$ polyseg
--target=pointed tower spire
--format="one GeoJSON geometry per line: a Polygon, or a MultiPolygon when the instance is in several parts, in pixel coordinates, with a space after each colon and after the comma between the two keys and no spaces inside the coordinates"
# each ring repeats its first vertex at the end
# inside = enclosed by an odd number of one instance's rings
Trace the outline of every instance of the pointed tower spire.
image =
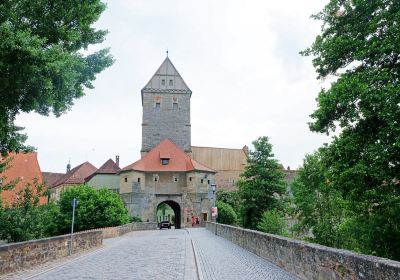
{"type": "Polygon", "coordinates": [[[142,99],[144,92],[175,93],[187,93],[191,94],[191,91],[173,64],[168,56],[168,50],[167,52],[167,56],[161,65],[153,76],[150,80],[142,90],[142,99]]]}
{"type": "Polygon", "coordinates": [[[167,56],[161,65],[146,85],[141,91],[143,112],[142,133],[142,147],[141,151],[143,156],[157,145],[164,139],[169,139],[187,153],[191,153],[191,136],[190,113],[190,101],[192,92],[186,84],[181,76],[178,72],[168,56],[168,49],[167,56]]]}

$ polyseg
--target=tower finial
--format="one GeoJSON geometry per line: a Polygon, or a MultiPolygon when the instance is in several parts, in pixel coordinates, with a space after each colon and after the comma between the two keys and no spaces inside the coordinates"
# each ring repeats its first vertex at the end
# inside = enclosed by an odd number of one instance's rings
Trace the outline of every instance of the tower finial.
{"type": "Polygon", "coordinates": [[[168,52],[169,54],[168,47],[166,52],[167,58],[168,56],[168,52]]]}

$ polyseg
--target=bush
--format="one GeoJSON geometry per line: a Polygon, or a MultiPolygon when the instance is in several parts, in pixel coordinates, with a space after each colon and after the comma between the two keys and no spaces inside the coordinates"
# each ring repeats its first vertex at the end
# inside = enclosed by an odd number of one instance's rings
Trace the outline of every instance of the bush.
{"type": "Polygon", "coordinates": [[[218,213],[217,222],[220,223],[225,224],[232,225],[236,224],[237,220],[237,215],[233,209],[230,205],[221,201],[217,201],[217,203],[216,205],[218,209],[218,213]]]}
{"type": "Polygon", "coordinates": [[[234,209],[239,209],[240,205],[240,197],[238,192],[236,191],[230,191],[223,189],[219,189],[221,190],[218,190],[216,195],[217,199],[217,201],[220,201],[230,205],[234,209]]]}
{"type": "Polygon", "coordinates": [[[19,242],[34,239],[42,238],[57,234],[58,232],[57,220],[59,211],[57,205],[52,203],[45,205],[39,205],[39,198],[44,195],[43,186],[35,183],[26,185],[25,188],[18,193],[18,198],[10,207],[0,208],[0,239],[6,240],[9,242],[19,242]]]}
{"type": "Polygon", "coordinates": [[[276,209],[271,210],[263,212],[261,219],[257,226],[257,228],[261,231],[268,233],[279,235],[287,236],[288,235],[287,228],[287,224],[285,219],[283,215],[279,213],[276,209]]]}
{"type": "Polygon", "coordinates": [[[142,222],[142,218],[138,216],[131,216],[130,219],[131,224],[133,222],[142,222]]]}
{"type": "Polygon", "coordinates": [[[75,226],[76,231],[121,225],[129,222],[130,218],[128,211],[125,207],[123,202],[119,195],[107,189],[103,189],[97,190],[86,185],[76,186],[61,193],[59,204],[60,208],[60,214],[59,225],[60,233],[68,233],[71,227],[72,213],[71,201],[76,198],[79,202],[75,212],[75,226]]]}

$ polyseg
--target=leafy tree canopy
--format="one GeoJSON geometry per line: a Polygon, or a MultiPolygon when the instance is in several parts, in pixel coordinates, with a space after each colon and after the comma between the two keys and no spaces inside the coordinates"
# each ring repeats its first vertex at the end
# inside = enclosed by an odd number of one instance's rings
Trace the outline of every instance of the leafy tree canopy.
{"type": "Polygon", "coordinates": [[[5,0],[0,2],[0,151],[3,155],[10,151],[17,151],[27,148],[23,145],[26,137],[14,123],[16,115],[20,112],[29,112],[34,111],[43,115],[55,114],[57,116],[67,111],[73,104],[73,99],[84,96],[84,87],[93,89],[94,76],[113,63],[113,59],[106,48],[90,54],[84,51],[91,45],[100,43],[105,39],[106,31],[102,30],[97,30],[92,26],[105,9],[105,4],[98,0],[71,0],[67,1],[57,0],[52,1],[38,0],[5,0]]]}
{"type": "Polygon", "coordinates": [[[400,169],[400,59],[399,55],[400,45],[400,2],[381,0],[332,0],[314,18],[323,22],[322,31],[311,47],[302,53],[314,57],[313,62],[320,80],[332,76],[338,77],[328,89],[321,89],[317,100],[318,108],[311,116],[313,120],[310,124],[310,130],[330,134],[339,126],[340,132],[335,135],[331,144],[326,147],[320,161],[324,167],[324,181],[346,202],[344,206],[351,214],[352,224],[363,225],[362,229],[356,231],[357,227],[353,227],[355,236],[363,242],[363,251],[369,253],[392,258],[400,259],[399,243],[394,240],[400,240],[399,220],[400,214],[400,183],[399,179],[400,169]]]}
{"type": "Polygon", "coordinates": [[[255,229],[264,211],[280,207],[282,194],[284,194],[286,185],[284,178],[284,174],[281,166],[277,160],[273,158],[272,147],[268,140],[268,137],[261,137],[254,141],[253,140],[254,150],[250,151],[248,161],[244,171],[238,183],[239,187],[239,195],[241,200],[240,209],[240,215],[244,227],[255,229]]]}
{"type": "Polygon", "coordinates": [[[43,185],[37,183],[37,181],[35,181],[26,185],[22,190],[18,192],[17,200],[11,205],[7,205],[4,209],[0,203],[0,239],[10,242],[17,242],[40,238],[58,234],[57,222],[58,214],[58,207],[52,203],[45,205],[39,205],[40,197],[44,196],[47,194],[43,185]]]}
{"type": "Polygon", "coordinates": [[[399,195],[398,181],[400,172],[400,59],[399,55],[400,45],[400,30],[398,26],[400,18],[400,2],[380,0],[370,1],[331,0],[322,12],[313,17],[323,21],[322,34],[317,37],[313,45],[302,54],[315,56],[313,62],[320,79],[332,75],[339,76],[329,89],[322,89],[318,97],[318,108],[312,115],[313,121],[310,125],[311,131],[331,133],[338,125],[341,129],[340,135],[334,138],[330,154],[332,163],[336,171],[337,187],[347,190],[354,199],[362,201],[376,197],[375,189],[379,187],[381,192],[399,195]]]}
{"type": "Polygon", "coordinates": [[[236,224],[237,220],[237,215],[232,206],[228,204],[221,201],[217,201],[216,205],[218,209],[218,213],[217,222],[220,223],[225,224],[232,225],[236,224]]]}
{"type": "Polygon", "coordinates": [[[331,184],[328,178],[327,169],[322,160],[324,156],[325,148],[320,148],[320,150],[311,155],[307,155],[304,161],[303,167],[298,170],[298,175],[290,186],[292,187],[295,216],[298,221],[294,229],[298,236],[306,236],[308,240],[332,247],[344,247],[344,236],[341,231],[341,226],[345,219],[345,201],[343,200],[340,192],[332,188],[331,184]]]}
{"type": "Polygon", "coordinates": [[[288,234],[287,227],[287,223],[285,219],[284,215],[275,209],[267,211],[265,211],[262,215],[260,221],[257,226],[258,230],[268,233],[279,235],[287,236],[288,234]]]}
{"type": "Polygon", "coordinates": [[[65,233],[69,232],[72,220],[72,207],[71,202],[75,197],[79,202],[75,215],[75,225],[76,231],[105,227],[116,226],[128,223],[130,221],[130,217],[120,196],[116,193],[104,188],[99,190],[93,188],[85,185],[78,186],[68,189],[61,193],[59,204],[60,208],[60,232],[65,233]]]}
{"type": "Polygon", "coordinates": [[[234,209],[238,210],[240,205],[240,200],[239,193],[236,191],[230,191],[222,189],[221,189],[219,190],[218,190],[216,195],[217,201],[220,201],[225,203],[229,205],[234,209]]]}

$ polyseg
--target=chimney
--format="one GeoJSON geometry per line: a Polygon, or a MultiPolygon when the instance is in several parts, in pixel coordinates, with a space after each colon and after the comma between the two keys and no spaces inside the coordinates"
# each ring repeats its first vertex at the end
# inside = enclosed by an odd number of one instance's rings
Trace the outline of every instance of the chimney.
{"type": "Polygon", "coordinates": [[[119,168],[119,155],[116,155],[116,164],[119,168]]]}
{"type": "Polygon", "coordinates": [[[70,172],[71,168],[70,160],[67,165],[67,173],[70,172]]]}

